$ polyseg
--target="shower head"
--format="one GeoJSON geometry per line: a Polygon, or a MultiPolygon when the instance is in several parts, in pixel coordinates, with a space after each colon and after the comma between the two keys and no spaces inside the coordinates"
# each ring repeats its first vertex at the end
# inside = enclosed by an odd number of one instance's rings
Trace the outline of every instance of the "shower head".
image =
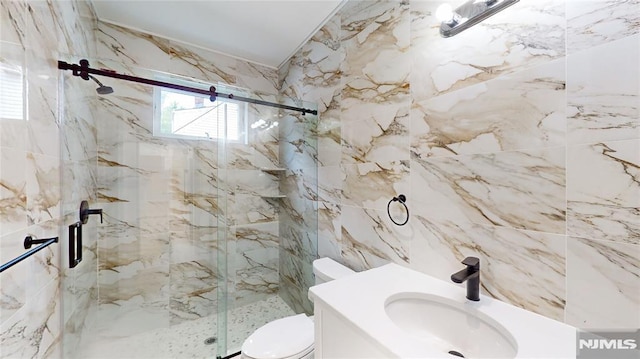
{"type": "Polygon", "coordinates": [[[92,75],[88,75],[93,81],[97,83],[99,87],[96,90],[97,93],[101,95],[104,95],[113,93],[114,91],[112,87],[103,85],[102,83],[93,76],[92,75]]]}

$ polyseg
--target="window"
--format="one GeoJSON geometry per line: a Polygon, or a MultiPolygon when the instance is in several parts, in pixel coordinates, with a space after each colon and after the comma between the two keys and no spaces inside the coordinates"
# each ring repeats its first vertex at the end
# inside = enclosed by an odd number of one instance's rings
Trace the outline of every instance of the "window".
{"type": "MultiPolygon", "coordinates": [[[[155,97],[154,135],[158,136],[197,139],[208,139],[212,140],[223,139],[233,142],[245,142],[246,132],[246,105],[220,98],[213,102],[209,101],[209,96],[196,94],[176,90],[157,87],[154,91],[155,97]]],[[[186,86],[197,87],[202,85],[190,83],[186,86]]]]}
{"type": "Polygon", "coordinates": [[[0,64],[0,119],[24,120],[24,102],[23,79],[22,69],[19,67],[0,64]]]}

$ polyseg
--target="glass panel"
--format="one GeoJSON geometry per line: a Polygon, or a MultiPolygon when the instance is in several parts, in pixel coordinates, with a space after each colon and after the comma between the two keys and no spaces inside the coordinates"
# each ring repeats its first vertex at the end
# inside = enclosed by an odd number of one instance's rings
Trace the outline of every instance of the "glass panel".
{"type": "MultiPolygon", "coordinates": [[[[247,336],[261,326],[273,320],[298,313],[312,314],[313,309],[307,297],[308,287],[314,283],[311,263],[317,256],[317,164],[317,117],[267,106],[250,104],[247,108],[247,144],[226,141],[224,153],[226,160],[220,160],[221,168],[225,167],[225,183],[227,187],[227,255],[226,260],[227,291],[226,311],[219,307],[219,316],[227,315],[226,329],[219,326],[220,336],[226,336],[227,346],[223,352],[228,355],[238,352],[247,336]]],[[[263,93],[251,93],[252,98],[299,107],[315,109],[315,104],[298,102],[263,93]]],[[[217,91],[236,94],[237,89],[220,85],[217,91]]]]}

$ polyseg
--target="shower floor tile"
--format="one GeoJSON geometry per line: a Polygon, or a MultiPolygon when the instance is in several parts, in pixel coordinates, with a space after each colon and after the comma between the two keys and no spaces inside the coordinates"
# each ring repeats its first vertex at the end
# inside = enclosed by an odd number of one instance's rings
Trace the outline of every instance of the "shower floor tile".
{"type": "MultiPolygon", "coordinates": [[[[217,336],[218,326],[217,315],[207,317],[185,322],[168,328],[161,328],[118,339],[100,337],[99,333],[89,336],[83,346],[77,354],[75,358],[92,359],[110,359],[117,358],[121,359],[164,358],[170,359],[197,358],[214,358],[218,355],[217,350],[218,344],[204,344],[207,338],[217,336]]],[[[264,300],[233,309],[228,312],[228,329],[227,333],[228,353],[239,351],[243,341],[257,328],[273,320],[283,317],[296,314],[279,296],[273,296],[264,300]]],[[[221,357],[228,354],[222,352],[221,357]]]]}

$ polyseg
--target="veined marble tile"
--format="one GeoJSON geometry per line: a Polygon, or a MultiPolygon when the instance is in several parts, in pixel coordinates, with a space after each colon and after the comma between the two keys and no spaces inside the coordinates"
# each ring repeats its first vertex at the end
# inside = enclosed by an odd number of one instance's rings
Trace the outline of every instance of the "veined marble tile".
{"type": "Polygon", "coordinates": [[[175,148],[172,146],[169,151],[175,153],[172,157],[171,167],[172,173],[172,185],[175,189],[174,196],[181,197],[181,192],[190,193],[199,193],[213,197],[220,194],[220,184],[227,172],[222,172],[218,166],[218,149],[209,147],[192,149],[183,147],[175,148]]]}
{"type": "MultiPolygon", "coordinates": [[[[24,261],[6,270],[0,277],[0,323],[3,323],[10,317],[24,306],[27,301],[27,289],[29,282],[24,279],[29,278],[30,265],[24,261]]],[[[0,263],[4,264],[13,259],[21,255],[25,252],[23,245],[25,235],[23,231],[20,231],[0,237],[0,263]]],[[[0,355],[2,350],[0,348],[0,355]]]]}
{"type": "Polygon", "coordinates": [[[15,1],[4,1],[0,3],[0,41],[2,41],[2,47],[7,46],[5,42],[9,42],[17,44],[22,44],[22,48],[24,46],[26,26],[24,17],[26,16],[26,0],[17,0],[15,1]]]}
{"type": "Polygon", "coordinates": [[[278,207],[273,204],[273,202],[267,201],[263,198],[255,195],[247,194],[236,194],[227,197],[228,214],[227,219],[229,224],[241,225],[265,223],[269,223],[277,220],[278,216],[278,207]]]}
{"type": "Polygon", "coordinates": [[[342,97],[340,105],[342,126],[342,163],[350,163],[399,161],[409,159],[408,134],[410,102],[409,87],[410,62],[409,49],[409,6],[407,2],[355,2],[344,7],[342,13],[342,45],[345,49],[342,97]]]}
{"type": "Polygon", "coordinates": [[[279,216],[280,236],[280,245],[281,249],[286,250],[300,258],[308,258],[311,262],[317,255],[318,212],[317,202],[312,199],[306,198],[288,198],[281,200],[281,204],[279,216]]]}
{"type": "Polygon", "coordinates": [[[86,91],[86,85],[77,78],[74,78],[69,75],[62,78],[64,95],[61,97],[64,102],[62,111],[59,118],[62,146],[62,159],[69,161],[79,161],[91,159],[95,159],[97,150],[97,129],[93,121],[93,109],[97,102],[95,95],[86,91]]]}
{"type": "Polygon", "coordinates": [[[565,65],[564,60],[551,62],[524,71],[501,77],[429,99],[414,103],[411,115],[411,152],[419,158],[463,154],[471,154],[557,146],[564,145],[566,128],[565,65]]]}
{"type": "Polygon", "coordinates": [[[2,148],[0,155],[0,212],[2,215],[2,221],[0,224],[0,235],[4,235],[22,230],[27,227],[27,180],[26,176],[27,162],[27,155],[24,151],[14,150],[7,148],[2,148]]]}
{"type": "Polygon", "coordinates": [[[271,248],[276,248],[280,245],[279,230],[279,222],[275,221],[276,222],[270,222],[237,226],[233,227],[235,234],[235,239],[237,243],[236,248],[237,252],[241,253],[262,248],[262,249],[271,248]]]}
{"type": "Polygon", "coordinates": [[[566,0],[567,20],[567,49],[570,54],[583,50],[589,49],[595,46],[636,34],[640,31],[640,2],[636,0],[566,0]]]}
{"type": "Polygon", "coordinates": [[[318,202],[318,258],[327,257],[340,261],[341,255],[340,245],[342,232],[341,227],[341,208],[338,204],[323,202],[318,202]]]}
{"type": "MultiPolygon", "coordinates": [[[[27,11],[25,14],[25,44],[27,49],[35,49],[43,59],[56,60],[57,52],[68,53],[67,43],[62,41],[61,28],[65,22],[59,12],[55,3],[48,1],[27,1],[27,11]]],[[[55,66],[55,62],[51,61],[46,68],[55,66]]],[[[51,74],[56,72],[48,72],[51,74]]],[[[37,70],[44,70],[42,68],[37,70]]]]}
{"type": "Polygon", "coordinates": [[[58,281],[53,281],[41,289],[36,296],[29,300],[29,304],[16,313],[10,318],[0,324],[0,355],[4,358],[10,358],[59,357],[60,353],[54,352],[60,349],[56,344],[61,334],[60,312],[59,285],[58,281]]]}
{"type": "Polygon", "coordinates": [[[99,250],[100,255],[99,264],[100,271],[111,271],[125,278],[131,278],[138,271],[154,267],[164,266],[169,264],[170,246],[171,239],[168,234],[154,235],[156,236],[141,235],[133,237],[120,236],[116,237],[103,236],[100,238],[112,238],[109,240],[104,240],[100,241],[99,250]]]}
{"type": "Polygon", "coordinates": [[[569,237],[567,249],[567,301],[565,322],[582,329],[602,329],[606,330],[637,329],[640,325],[640,318],[637,314],[640,310],[640,246],[629,244],[618,244],[606,241],[591,240],[569,237]]]}
{"type": "Polygon", "coordinates": [[[408,264],[412,230],[410,226],[398,227],[391,222],[385,210],[367,209],[348,206],[342,206],[341,221],[342,228],[341,243],[342,258],[344,263],[351,268],[358,271],[374,268],[390,262],[401,264],[408,264]]]}
{"type": "Polygon", "coordinates": [[[291,98],[303,98],[303,85],[301,79],[304,79],[304,52],[298,51],[285,63],[278,69],[278,76],[281,83],[279,92],[284,96],[291,98]]]}
{"type": "Polygon", "coordinates": [[[318,199],[318,177],[317,168],[313,167],[309,168],[292,170],[287,170],[280,178],[280,189],[281,193],[287,196],[280,201],[280,213],[289,213],[291,216],[302,219],[295,221],[302,226],[302,222],[306,222],[305,226],[313,226],[308,221],[307,215],[316,209],[313,202],[318,199]]]}
{"type": "Polygon", "coordinates": [[[68,263],[61,262],[61,257],[63,241],[60,239],[65,238],[60,234],[61,221],[57,218],[29,227],[23,234],[23,241],[27,234],[39,239],[59,237],[59,242],[50,245],[24,261],[21,264],[28,266],[28,271],[27,298],[33,298],[47,285],[53,282],[58,283],[60,279],[60,271],[63,265],[68,263]]]}
{"type": "Polygon", "coordinates": [[[340,114],[340,100],[341,96],[338,92],[333,98],[326,111],[319,114],[318,127],[318,138],[317,142],[318,150],[318,162],[319,166],[335,166],[341,164],[342,144],[342,132],[340,114]]]}
{"type": "Polygon", "coordinates": [[[342,204],[346,205],[385,210],[385,214],[388,201],[399,194],[404,194],[411,199],[409,180],[410,169],[408,160],[400,162],[384,163],[366,163],[342,166],[345,178],[342,187],[342,204]]]}
{"type": "Polygon", "coordinates": [[[171,154],[166,147],[142,143],[126,143],[118,146],[116,150],[107,154],[101,148],[102,155],[98,157],[98,173],[100,180],[100,189],[109,198],[109,191],[119,192],[112,198],[126,200],[139,197],[143,199],[165,199],[169,197],[167,190],[172,184],[171,179],[173,173],[171,168],[172,160],[171,154]]]}
{"type": "Polygon", "coordinates": [[[457,224],[453,222],[435,222],[419,213],[411,217],[414,234],[411,244],[411,268],[450,282],[450,275],[464,268],[460,263],[466,256],[474,256],[480,258],[481,274],[481,293],[520,307],[560,321],[564,320],[565,292],[565,248],[566,240],[564,236],[539,232],[515,230],[514,229],[470,224],[457,224]]]}
{"type": "Polygon", "coordinates": [[[74,1],[54,2],[56,15],[63,19],[73,19],[76,21],[61,21],[59,37],[64,44],[64,52],[76,54],[86,54],[86,56],[95,56],[96,52],[96,25],[97,17],[91,4],[83,1],[74,1]]]}
{"type": "Polygon", "coordinates": [[[318,194],[319,192],[318,200],[320,201],[340,204],[343,196],[343,189],[342,191],[343,183],[346,178],[341,166],[323,166],[318,168],[318,194]]]}
{"type": "Polygon", "coordinates": [[[234,305],[240,305],[246,304],[278,292],[278,247],[268,247],[245,251],[236,253],[235,270],[235,293],[234,305]]]}
{"type": "Polygon", "coordinates": [[[321,119],[325,116],[327,112],[333,105],[336,95],[340,94],[342,73],[341,67],[345,57],[345,53],[344,49],[341,45],[341,19],[338,14],[326,22],[322,28],[299,50],[299,54],[303,55],[302,59],[303,72],[302,76],[291,76],[289,73],[289,81],[298,81],[302,83],[304,87],[302,97],[304,99],[314,99],[318,106],[318,111],[321,119]]]}
{"type": "Polygon", "coordinates": [[[105,238],[118,238],[121,236],[126,236],[137,237],[147,235],[156,235],[166,233],[170,230],[169,215],[169,200],[145,200],[141,199],[137,202],[133,201],[125,201],[101,204],[104,215],[105,226],[100,226],[101,236],[108,236],[105,238]]]}
{"type": "MultiPolygon", "coordinates": [[[[220,236],[220,228],[213,227],[207,228],[207,227],[183,229],[173,226],[168,239],[170,248],[165,250],[164,256],[170,254],[170,260],[172,264],[195,261],[195,262],[206,264],[216,263],[218,256],[218,252],[224,250],[224,242],[217,240],[220,236]]],[[[233,228],[227,229],[230,240],[236,235],[233,228]]]]}
{"type": "Polygon", "coordinates": [[[408,55],[409,42],[409,3],[397,1],[358,1],[345,5],[341,11],[341,29],[342,44],[345,48],[345,58],[344,71],[347,76],[345,98],[372,99],[391,99],[408,93],[408,83],[410,59],[408,55]]]}
{"type": "MultiPolygon", "coordinates": [[[[236,80],[236,85],[254,91],[272,94],[278,93],[278,74],[274,69],[258,64],[237,59],[234,65],[236,80]]],[[[211,62],[216,63],[216,59],[211,62]]]]}
{"type": "Polygon", "coordinates": [[[548,148],[535,150],[503,152],[492,154],[445,157],[411,162],[411,188],[421,189],[412,193],[407,202],[414,214],[436,221],[472,222],[478,224],[507,227],[560,234],[565,234],[566,199],[565,192],[565,148],[548,148]]]}
{"type": "Polygon", "coordinates": [[[309,286],[315,283],[307,284],[304,278],[313,278],[312,270],[312,266],[310,262],[304,263],[297,257],[281,251],[279,256],[280,262],[280,275],[279,294],[290,307],[297,313],[305,313],[309,315],[313,314],[313,305],[308,296],[308,290],[309,286]]]}
{"type": "Polygon", "coordinates": [[[29,224],[35,224],[52,219],[60,217],[61,202],[60,177],[61,179],[60,159],[55,157],[33,153],[28,153],[26,166],[27,176],[27,185],[26,189],[27,201],[27,219],[29,224]]]}
{"type": "Polygon", "coordinates": [[[61,191],[62,201],[61,206],[62,216],[72,214],[75,216],[65,223],[72,223],[77,220],[77,211],[82,200],[86,200],[95,203],[96,201],[97,177],[97,162],[95,158],[92,160],[86,160],[78,162],[67,161],[63,160],[61,168],[62,175],[61,184],[62,182],[61,191]]]}
{"type": "Polygon", "coordinates": [[[226,179],[229,191],[235,194],[266,195],[271,195],[278,194],[278,182],[276,178],[268,173],[258,170],[227,170],[226,179]]]}
{"type": "Polygon", "coordinates": [[[279,155],[281,166],[294,170],[309,168],[313,168],[317,166],[318,153],[317,128],[317,116],[309,115],[304,116],[294,113],[289,113],[284,116],[280,122],[280,138],[279,136],[280,151],[279,155]]]}
{"type": "Polygon", "coordinates": [[[640,244],[640,140],[630,140],[569,147],[567,155],[567,234],[585,238],[640,244]]]}
{"type": "Polygon", "coordinates": [[[203,196],[198,194],[191,194],[187,193],[185,196],[185,201],[187,214],[182,218],[189,227],[199,228],[206,227],[213,227],[217,226],[219,220],[217,215],[220,213],[218,199],[217,197],[212,197],[207,195],[203,196]]]}
{"type": "Polygon", "coordinates": [[[435,16],[436,9],[442,3],[435,1],[424,1],[411,3],[411,42],[413,57],[411,76],[411,88],[414,101],[421,101],[431,97],[465,87],[531,66],[542,64],[565,56],[565,5],[563,0],[527,0],[516,4],[453,37],[443,39],[439,33],[440,22],[435,16]]]}
{"type": "Polygon", "coordinates": [[[299,259],[310,263],[317,258],[318,248],[318,244],[317,231],[313,228],[307,228],[303,226],[299,226],[295,222],[288,220],[287,216],[283,216],[280,222],[280,250],[285,252],[299,259]]]}
{"type": "MultiPolygon", "coordinates": [[[[116,340],[163,327],[169,327],[170,323],[170,318],[168,288],[163,288],[163,299],[151,302],[146,302],[142,296],[127,297],[113,303],[100,303],[99,310],[94,330],[99,334],[92,339],[116,340]]],[[[123,285],[129,287],[131,283],[123,283],[123,285]]],[[[113,289],[107,287],[106,291],[113,289]]]]}
{"type": "Polygon", "coordinates": [[[97,326],[117,327],[116,322],[121,321],[133,321],[138,324],[124,330],[117,330],[116,336],[147,330],[154,327],[154,321],[169,321],[169,315],[168,309],[170,294],[169,265],[155,267],[143,268],[140,262],[138,264],[125,267],[105,268],[100,271],[98,284],[100,288],[99,307],[99,314],[97,326]]]}
{"type": "Polygon", "coordinates": [[[196,319],[216,313],[217,289],[217,278],[215,264],[211,263],[204,263],[200,261],[190,261],[192,262],[175,263],[170,266],[170,308],[172,316],[171,325],[177,324],[183,321],[196,319]]]}
{"type": "MultiPolygon", "coordinates": [[[[279,150],[279,124],[284,114],[265,106],[255,106],[259,108],[252,109],[250,114],[247,119],[249,128],[248,131],[247,143],[226,143],[227,161],[226,159],[227,168],[234,169],[252,169],[280,167],[279,150]],[[239,151],[238,155],[230,156],[231,148],[237,148],[239,151]],[[270,127],[264,128],[257,125],[263,123],[270,127]]],[[[276,102],[272,98],[267,100],[276,102]]]]}
{"type": "MultiPolygon", "coordinates": [[[[62,280],[63,299],[62,303],[63,307],[64,338],[63,336],[65,355],[62,357],[74,357],[69,353],[74,353],[83,337],[90,336],[89,332],[95,324],[98,308],[98,275],[97,242],[89,246],[83,239],[83,261],[72,269],[68,267],[68,257],[62,256],[62,266],[66,273],[62,280]]],[[[90,221],[83,229],[84,238],[95,239],[95,234],[89,233],[90,221]]]]}
{"type": "Polygon", "coordinates": [[[220,81],[227,84],[236,84],[236,75],[234,75],[237,60],[231,57],[197,48],[162,38],[112,24],[98,22],[98,57],[113,59],[127,66],[135,66],[145,68],[153,68],[158,71],[162,71],[200,79],[206,81],[220,81]]]}
{"type": "Polygon", "coordinates": [[[568,56],[567,61],[568,143],[573,144],[591,143],[602,141],[633,139],[640,138],[640,65],[640,34],[588,49],[568,56]]]}
{"type": "Polygon", "coordinates": [[[362,105],[373,112],[362,114],[362,108],[348,108],[349,100],[343,102],[341,118],[343,122],[341,126],[342,152],[342,164],[349,164],[371,162],[383,163],[394,161],[404,161],[410,159],[410,137],[409,128],[410,124],[409,115],[410,111],[408,101],[397,106],[384,104],[379,105],[362,103],[362,105]],[[366,119],[357,121],[352,119],[352,115],[366,119]]]}

